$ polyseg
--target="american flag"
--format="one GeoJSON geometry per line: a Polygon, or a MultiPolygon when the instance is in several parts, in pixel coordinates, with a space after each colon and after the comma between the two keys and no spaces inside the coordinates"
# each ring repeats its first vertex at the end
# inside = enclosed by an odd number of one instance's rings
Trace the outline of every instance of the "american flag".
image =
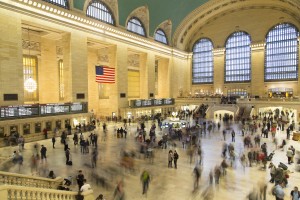
{"type": "Polygon", "coordinates": [[[96,76],[96,82],[101,83],[115,83],[115,70],[114,68],[110,68],[106,66],[95,66],[96,76]]]}

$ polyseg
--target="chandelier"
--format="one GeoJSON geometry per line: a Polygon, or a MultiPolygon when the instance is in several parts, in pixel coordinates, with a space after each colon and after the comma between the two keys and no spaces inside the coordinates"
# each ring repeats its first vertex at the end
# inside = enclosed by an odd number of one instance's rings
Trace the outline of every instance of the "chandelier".
{"type": "Polygon", "coordinates": [[[33,92],[36,91],[37,87],[37,84],[35,80],[30,77],[30,78],[27,79],[24,83],[24,89],[29,92],[33,92]]]}

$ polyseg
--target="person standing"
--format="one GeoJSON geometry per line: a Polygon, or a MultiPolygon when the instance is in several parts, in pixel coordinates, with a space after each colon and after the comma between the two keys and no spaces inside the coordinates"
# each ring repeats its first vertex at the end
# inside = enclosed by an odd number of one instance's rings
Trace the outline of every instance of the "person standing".
{"type": "Polygon", "coordinates": [[[177,161],[179,158],[179,156],[176,150],[175,150],[173,155],[174,161],[174,166],[176,170],[177,168],[177,161]]]}
{"type": "Polygon", "coordinates": [[[295,186],[294,189],[295,190],[292,190],[290,194],[291,196],[291,200],[299,200],[300,198],[300,193],[298,189],[299,188],[295,186]]]}
{"type": "Polygon", "coordinates": [[[222,133],[223,133],[223,138],[225,142],[226,140],[226,130],[224,129],[222,133]]]}
{"type": "Polygon", "coordinates": [[[81,169],[80,171],[79,169],[78,174],[76,177],[77,182],[79,190],[81,189],[81,188],[84,184],[84,179],[85,179],[83,174],[81,169]]]}
{"type": "Polygon", "coordinates": [[[289,126],[286,130],[287,138],[288,141],[290,138],[290,128],[289,126]]]}
{"type": "Polygon", "coordinates": [[[199,180],[201,176],[201,169],[196,165],[193,171],[194,175],[194,190],[196,190],[199,186],[199,180]]]}
{"type": "Polygon", "coordinates": [[[292,162],[293,152],[290,148],[288,149],[287,150],[286,155],[288,159],[288,164],[291,164],[292,162]]]}
{"type": "Polygon", "coordinates": [[[173,154],[172,150],[170,150],[168,154],[168,168],[172,168],[173,154]]]}
{"type": "Polygon", "coordinates": [[[92,154],[92,168],[95,168],[97,163],[98,155],[98,153],[97,148],[94,148],[92,154]]]}
{"type": "Polygon", "coordinates": [[[86,179],[83,179],[83,184],[80,189],[80,192],[84,192],[90,190],[91,190],[91,188],[90,184],[88,184],[86,183],[86,179]]]}
{"type": "Polygon", "coordinates": [[[68,147],[65,152],[66,159],[66,163],[68,166],[70,159],[70,150],[68,147]]]}
{"type": "Polygon", "coordinates": [[[285,183],[281,182],[280,183],[274,186],[272,190],[272,194],[275,196],[276,200],[284,200],[284,198],[285,194],[283,188],[284,184],[285,183]]]}
{"type": "Polygon", "coordinates": [[[148,171],[146,170],[144,170],[141,175],[141,180],[143,184],[143,193],[141,194],[146,194],[149,186],[150,180],[150,175],[148,171]]]}
{"type": "Polygon", "coordinates": [[[52,139],[53,148],[55,148],[55,144],[56,140],[55,136],[53,136],[52,139]]]}
{"type": "Polygon", "coordinates": [[[232,142],[235,142],[235,131],[233,129],[231,133],[232,137],[232,142]]]}
{"type": "Polygon", "coordinates": [[[41,160],[42,162],[44,158],[46,161],[46,156],[47,148],[43,145],[41,145],[41,151],[40,149],[41,156],[41,160]]]}

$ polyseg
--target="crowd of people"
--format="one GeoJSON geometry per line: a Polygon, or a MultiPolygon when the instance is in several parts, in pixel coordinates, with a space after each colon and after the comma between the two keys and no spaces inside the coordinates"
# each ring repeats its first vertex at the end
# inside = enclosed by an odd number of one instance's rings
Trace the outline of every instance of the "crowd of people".
{"type": "MultiPolygon", "coordinates": [[[[132,135],[137,146],[137,153],[122,147],[121,150],[119,166],[134,175],[137,173],[135,162],[139,155],[144,154],[141,158],[142,162],[147,166],[155,163],[154,154],[164,155],[166,160],[164,170],[175,170],[180,171],[180,163],[188,161],[192,167],[191,172],[193,175],[193,192],[202,191],[201,196],[205,199],[213,199],[215,195],[214,187],[219,187],[226,179],[228,172],[233,173],[239,173],[237,168],[242,168],[245,173],[247,168],[254,170],[261,170],[271,175],[268,183],[262,181],[257,184],[257,188],[252,190],[247,197],[250,200],[266,200],[268,186],[272,194],[279,200],[286,196],[286,187],[291,188],[288,184],[293,175],[289,166],[295,162],[295,156],[297,149],[289,143],[291,131],[295,128],[293,123],[284,126],[282,121],[276,121],[269,118],[246,122],[241,122],[223,121],[216,119],[216,121],[210,121],[196,115],[194,115],[194,124],[196,125],[177,129],[170,127],[164,132],[158,128],[161,121],[153,121],[148,123],[144,121],[140,121],[134,124],[137,128],[136,130],[129,128],[133,124],[128,121],[121,122],[113,127],[113,131],[109,131],[106,123],[102,122],[102,130],[99,122],[97,124],[98,128],[86,129],[80,127],[71,135],[66,131],[62,131],[60,138],[63,148],[63,152],[61,152],[61,148],[57,148],[55,134],[51,139],[53,151],[65,154],[65,163],[70,170],[73,163],[72,157],[73,151],[70,149],[80,148],[81,158],[84,159],[87,155],[90,159],[90,165],[86,165],[93,170],[98,170],[97,162],[101,154],[99,147],[100,142],[106,143],[107,134],[121,144],[129,139],[127,134],[131,131],[135,132],[132,135]],[[208,169],[205,162],[204,155],[211,154],[210,150],[203,148],[203,142],[208,140],[223,141],[223,145],[219,160],[214,166],[208,169]],[[274,155],[281,151],[285,152],[286,160],[281,157],[278,165],[273,160],[274,155]],[[209,184],[206,188],[201,186],[200,181],[207,178],[209,184]],[[278,135],[286,134],[280,145],[278,135]],[[208,177],[202,175],[204,170],[209,171],[208,177]],[[243,141],[243,146],[237,145],[237,140],[243,141]],[[98,139],[101,134],[105,138],[100,141],[98,139]],[[178,154],[185,151],[185,154],[178,154]]],[[[38,175],[50,178],[56,178],[58,174],[50,170],[47,162],[49,150],[45,144],[34,143],[32,149],[32,155],[30,161],[31,171],[32,175],[38,175]]],[[[141,171],[140,178],[142,185],[141,193],[146,196],[152,180],[151,169],[148,168],[141,171]]],[[[84,175],[81,169],[76,176],[78,191],[83,192],[92,189],[90,180],[84,175]]],[[[20,140],[19,150],[14,151],[12,157],[12,162],[22,168],[24,160],[22,153],[24,149],[24,141],[20,140]]],[[[114,188],[113,197],[120,200],[125,198],[125,187],[124,180],[119,180],[111,179],[118,182],[114,188]]],[[[66,175],[65,182],[60,188],[63,189],[69,189],[73,182],[72,177],[66,175]]],[[[292,189],[289,195],[294,199],[300,198],[297,186],[292,189]]],[[[205,112],[207,108],[203,105],[198,114],[205,112]]],[[[102,182],[109,181],[107,177],[100,177],[102,182]]],[[[105,199],[102,193],[96,198],[99,199],[105,199]]]]}

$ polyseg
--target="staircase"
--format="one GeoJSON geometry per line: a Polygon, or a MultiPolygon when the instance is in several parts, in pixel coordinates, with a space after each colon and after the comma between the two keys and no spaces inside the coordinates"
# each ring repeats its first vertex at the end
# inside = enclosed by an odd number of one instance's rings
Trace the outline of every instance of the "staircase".
{"type": "MultiPolygon", "coordinates": [[[[79,192],[65,191],[55,189],[63,182],[63,178],[59,177],[55,179],[51,179],[39,177],[35,177],[21,174],[12,173],[0,171],[0,199],[7,200],[17,200],[21,199],[40,200],[40,199],[47,200],[76,200],[76,196],[79,192]]],[[[82,193],[84,200],[94,200],[94,196],[92,190],[82,193]]]]}
{"type": "MultiPolygon", "coordinates": [[[[76,200],[76,195],[79,193],[75,192],[58,190],[51,189],[37,188],[21,186],[13,185],[4,185],[0,186],[0,199],[7,200],[21,200],[25,199],[32,200],[76,200]]],[[[84,196],[84,200],[94,200],[93,191],[91,190],[83,193],[81,194],[84,196]]]]}

